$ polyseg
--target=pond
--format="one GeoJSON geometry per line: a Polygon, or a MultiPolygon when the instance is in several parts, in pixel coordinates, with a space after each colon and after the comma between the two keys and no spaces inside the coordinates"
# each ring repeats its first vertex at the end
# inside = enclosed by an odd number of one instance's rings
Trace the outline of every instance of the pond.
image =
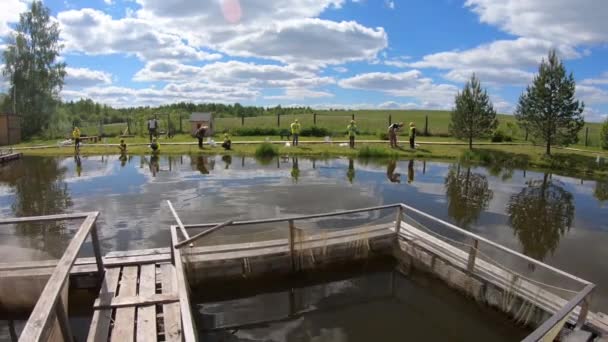
{"type": "MultiPolygon", "coordinates": [[[[101,211],[99,224],[103,251],[164,247],[169,244],[168,226],[174,223],[165,200],[171,200],[185,223],[221,222],[230,219],[257,219],[280,216],[326,212],[402,202],[598,284],[592,305],[593,310],[608,311],[608,273],[604,265],[608,256],[608,183],[564,177],[535,171],[517,170],[498,170],[447,163],[410,160],[391,162],[369,162],[342,158],[325,160],[283,157],[263,162],[244,156],[134,156],[120,160],[117,155],[75,158],[28,157],[0,168],[0,216],[5,217],[88,211],[101,211]]],[[[32,258],[26,251],[40,251],[43,255],[60,256],[73,232],[69,226],[57,225],[50,230],[59,234],[42,233],[39,227],[8,226],[0,230],[0,258],[13,260],[32,258]]],[[[216,241],[239,241],[252,238],[234,227],[215,237],[216,241]]],[[[90,246],[85,246],[84,254],[90,254],[90,246]]]]}

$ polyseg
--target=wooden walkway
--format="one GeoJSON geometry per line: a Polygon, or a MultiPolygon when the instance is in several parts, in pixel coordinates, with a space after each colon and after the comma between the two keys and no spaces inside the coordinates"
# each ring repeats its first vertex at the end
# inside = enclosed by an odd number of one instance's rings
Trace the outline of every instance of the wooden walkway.
{"type": "Polygon", "coordinates": [[[0,164],[14,160],[19,159],[22,157],[22,153],[20,152],[16,153],[2,154],[0,154],[0,164]]]}
{"type": "Polygon", "coordinates": [[[94,304],[94,313],[88,336],[87,341],[103,342],[110,341],[182,341],[182,328],[179,299],[175,268],[170,262],[160,262],[156,263],[128,265],[124,266],[107,267],[99,295],[94,304]]]}

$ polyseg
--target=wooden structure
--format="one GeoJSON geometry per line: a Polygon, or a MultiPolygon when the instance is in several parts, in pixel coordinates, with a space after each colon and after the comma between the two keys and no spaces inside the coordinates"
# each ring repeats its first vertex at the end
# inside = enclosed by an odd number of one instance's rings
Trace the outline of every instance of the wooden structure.
{"type": "Polygon", "coordinates": [[[21,121],[19,116],[14,114],[4,113],[0,113],[0,146],[19,144],[21,141],[21,121]]]}
{"type": "Polygon", "coordinates": [[[88,142],[97,143],[99,140],[99,136],[81,136],[80,138],[82,142],[88,142]]]}
{"type": "Polygon", "coordinates": [[[190,123],[190,133],[193,134],[196,132],[198,125],[207,126],[208,129],[205,135],[210,136],[214,134],[214,122],[213,113],[205,113],[195,112],[191,114],[189,121],[190,123]]]}
{"type": "Polygon", "coordinates": [[[18,152],[7,151],[6,154],[4,151],[0,150],[0,164],[14,160],[19,159],[22,157],[22,153],[18,152]]]}
{"type": "MultiPolygon", "coordinates": [[[[48,278],[19,341],[72,340],[67,314],[66,292],[72,286],[84,287],[87,282],[99,287],[99,294],[93,305],[94,313],[87,341],[197,341],[197,332],[192,315],[189,294],[190,284],[216,279],[226,280],[232,277],[257,276],[304,271],[314,267],[366,258],[372,254],[393,255],[402,267],[414,264],[421,265],[447,283],[485,304],[514,300],[524,303],[540,314],[536,329],[525,341],[549,340],[567,324],[577,329],[583,326],[600,335],[608,333],[608,322],[600,315],[589,312],[589,295],[593,289],[593,284],[526,256],[403,204],[395,204],[329,213],[245,221],[184,225],[169,201],[168,205],[178,225],[170,226],[171,245],[166,248],[107,253],[102,259],[95,224],[98,213],[89,213],[0,220],[0,225],[27,222],[85,219],[59,261],[0,264],[0,279],[6,284],[17,279],[25,280],[40,276],[48,278]],[[226,227],[284,223],[286,238],[236,244],[203,246],[196,242],[226,227]],[[393,209],[395,221],[325,232],[305,233],[299,228],[302,221],[380,211],[393,209]],[[554,291],[557,286],[545,286],[537,279],[531,279],[507,267],[490,261],[485,254],[490,248],[507,254],[507,259],[514,258],[534,265],[546,273],[567,279],[578,286],[570,298],[564,298],[554,291]],[[448,232],[443,235],[424,227],[417,227],[412,221],[415,215],[442,225],[448,232]],[[75,259],[88,234],[92,239],[95,257],[75,259]],[[206,229],[191,237],[188,229],[206,229]],[[454,243],[463,244],[464,248],[455,247],[454,243]],[[504,299],[494,299],[497,293],[504,299]]],[[[498,309],[508,314],[512,312],[499,305],[498,309]]]]}

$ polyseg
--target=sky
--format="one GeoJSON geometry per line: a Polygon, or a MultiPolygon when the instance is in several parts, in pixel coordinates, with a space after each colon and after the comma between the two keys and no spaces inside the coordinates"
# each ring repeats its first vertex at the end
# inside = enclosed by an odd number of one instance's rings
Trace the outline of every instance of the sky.
{"type": "MultiPolygon", "coordinates": [[[[586,104],[585,115],[587,121],[600,121],[608,117],[608,0],[199,0],[43,0],[61,29],[62,58],[67,64],[67,75],[61,96],[65,101],[86,98],[117,107],[167,104],[182,101],[199,103],[216,102],[263,106],[305,105],[315,108],[380,109],[452,109],[455,95],[473,72],[487,89],[497,110],[502,113],[512,113],[525,86],[531,82],[541,61],[554,48],[577,80],[577,96],[586,104]]],[[[21,12],[27,9],[29,0],[0,0],[0,50],[4,49],[21,12]]],[[[0,91],[8,89],[6,80],[1,80],[0,91]]]]}

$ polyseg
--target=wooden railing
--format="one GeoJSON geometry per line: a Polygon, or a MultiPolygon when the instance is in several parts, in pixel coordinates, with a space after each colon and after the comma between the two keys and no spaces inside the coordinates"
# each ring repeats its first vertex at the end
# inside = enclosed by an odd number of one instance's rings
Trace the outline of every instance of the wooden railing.
{"type": "Polygon", "coordinates": [[[0,225],[27,223],[34,223],[85,219],[70,242],[46,284],[21,334],[19,341],[27,342],[38,341],[46,341],[51,333],[52,323],[56,316],[64,341],[73,341],[67,313],[62,304],[61,293],[69,276],[71,269],[86,238],[90,233],[97,266],[99,281],[103,278],[104,270],[97,230],[95,224],[99,214],[98,212],[67,214],[7,219],[0,219],[0,225]]]}

